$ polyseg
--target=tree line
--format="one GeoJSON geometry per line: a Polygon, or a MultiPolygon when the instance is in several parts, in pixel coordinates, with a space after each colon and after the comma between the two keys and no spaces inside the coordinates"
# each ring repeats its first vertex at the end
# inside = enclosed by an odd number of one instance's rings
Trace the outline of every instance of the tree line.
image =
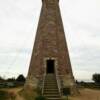
{"type": "MultiPolygon", "coordinates": [[[[15,81],[20,82],[25,82],[26,79],[23,74],[21,74],[15,79],[16,78],[11,78],[5,79],[2,77],[0,77],[0,82],[5,81],[11,82],[15,81]]],[[[95,73],[94,75],[93,73],[92,79],[96,84],[100,84],[100,74],[99,73],[95,73]]]]}
{"type": "Polygon", "coordinates": [[[5,88],[14,87],[23,86],[25,82],[26,78],[25,79],[24,75],[20,74],[22,75],[20,75],[16,78],[11,78],[5,79],[1,77],[0,78],[0,88],[5,88]]]}
{"type": "Polygon", "coordinates": [[[5,82],[3,81],[11,82],[15,81],[20,82],[25,82],[26,79],[23,74],[21,74],[16,78],[11,78],[5,79],[2,77],[0,77],[0,82],[5,82]]]}
{"type": "MultiPolygon", "coordinates": [[[[0,77],[0,87],[11,87],[16,86],[14,87],[19,86],[23,86],[25,82],[26,78],[25,79],[24,75],[20,74],[17,78],[11,78],[5,79],[2,77],[0,77]]],[[[78,85],[79,86],[92,87],[98,87],[96,88],[100,87],[100,74],[98,73],[96,73],[92,75],[92,80],[95,82],[86,82],[82,81],[80,82],[76,81],[76,82],[78,85]]]]}

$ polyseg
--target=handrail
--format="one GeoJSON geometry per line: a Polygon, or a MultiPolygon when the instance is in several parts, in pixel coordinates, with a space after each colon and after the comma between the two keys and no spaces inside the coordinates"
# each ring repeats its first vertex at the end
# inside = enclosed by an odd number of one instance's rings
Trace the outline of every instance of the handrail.
{"type": "Polygon", "coordinates": [[[57,84],[60,95],[61,97],[61,84],[59,76],[58,76],[56,72],[56,76],[57,84]]]}
{"type": "Polygon", "coordinates": [[[45,78],[46,74],[44,74],[43,78],[43,82],[42,86],[43,86],[42,90],[42,94],[43,96],[44,88],[45,78]]]}

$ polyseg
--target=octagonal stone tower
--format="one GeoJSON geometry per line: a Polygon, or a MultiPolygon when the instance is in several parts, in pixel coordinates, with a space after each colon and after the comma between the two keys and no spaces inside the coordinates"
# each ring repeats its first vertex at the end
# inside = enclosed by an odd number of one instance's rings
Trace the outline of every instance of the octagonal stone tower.
{"type": "Polygon", "coordinates": [[[27,78],[25,85],[25,88],[29,87],[34,89],[41,86],[41,90],[43,88],[41,84],[43,84],[44,76],[50,73],[55,74],[56,78],[57,79],[60,90],[64,88],[69,88],[71,92],[71,94],[74,94],[76,87],[74,79],[72,72],[71,63],[70,61],[68,49],[65,37],[64,30],[61,17],[59,6],[59,0],[42,0],[42,7],[39,22],[36,35],[35,41],[32,54],[31,60],[29,68],[29,70],[27,78]]]}

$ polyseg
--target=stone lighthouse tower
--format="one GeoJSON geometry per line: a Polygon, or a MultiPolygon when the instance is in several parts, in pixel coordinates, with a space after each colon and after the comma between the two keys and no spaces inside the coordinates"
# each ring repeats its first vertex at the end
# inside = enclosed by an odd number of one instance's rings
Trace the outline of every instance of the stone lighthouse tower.
{"type": "MultiPolygon", "coordinates": [[[[68,49],[65,37],[63,25],[60,12],[59,5],[59,0],[42,0],[42,7],[39,21],[37,31],[34,45],[31,59],[27,79],[25,84],[25,88],[29,87],[34,89],[35,88],[40,87],[42,93],[44,92],[46,87],[45,86],[47,83],[47,85],[50,84],[45,82],[50,81],[48,80],[52,81],[55,80],[59,93],[62,94],[63,89],[65,89],[69,91],[72,95],[75,91],[75,83],[74,78],[72,72],[71,63],[70,61],[68,49]]],[[[48,87],[49,89],[49,86],[48,87]]]]}

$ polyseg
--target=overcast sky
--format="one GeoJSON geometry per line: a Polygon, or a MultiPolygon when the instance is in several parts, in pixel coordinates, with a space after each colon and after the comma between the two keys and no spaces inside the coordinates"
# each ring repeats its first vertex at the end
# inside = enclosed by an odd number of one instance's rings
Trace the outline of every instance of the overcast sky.
{"type": "MultiPolygon", "coordinates": [[[[26,76],[28,71],[31,54],[32,48],[34,41],[38,22],[42,3],[41,0],[0,0],[0,76],[2,76],[6,78],[9,77],[15,77],[19,75],[19,74],[23,74],[26,76]]],[[[69,50],[71,62],[72,64],[72,68],[76,79],[83,80],[91,80],[93,72],[94,73],[100,73],[100,0],[60,0],[60,5],[61,11],[64,27],[65,32],[69,50]]]]}

